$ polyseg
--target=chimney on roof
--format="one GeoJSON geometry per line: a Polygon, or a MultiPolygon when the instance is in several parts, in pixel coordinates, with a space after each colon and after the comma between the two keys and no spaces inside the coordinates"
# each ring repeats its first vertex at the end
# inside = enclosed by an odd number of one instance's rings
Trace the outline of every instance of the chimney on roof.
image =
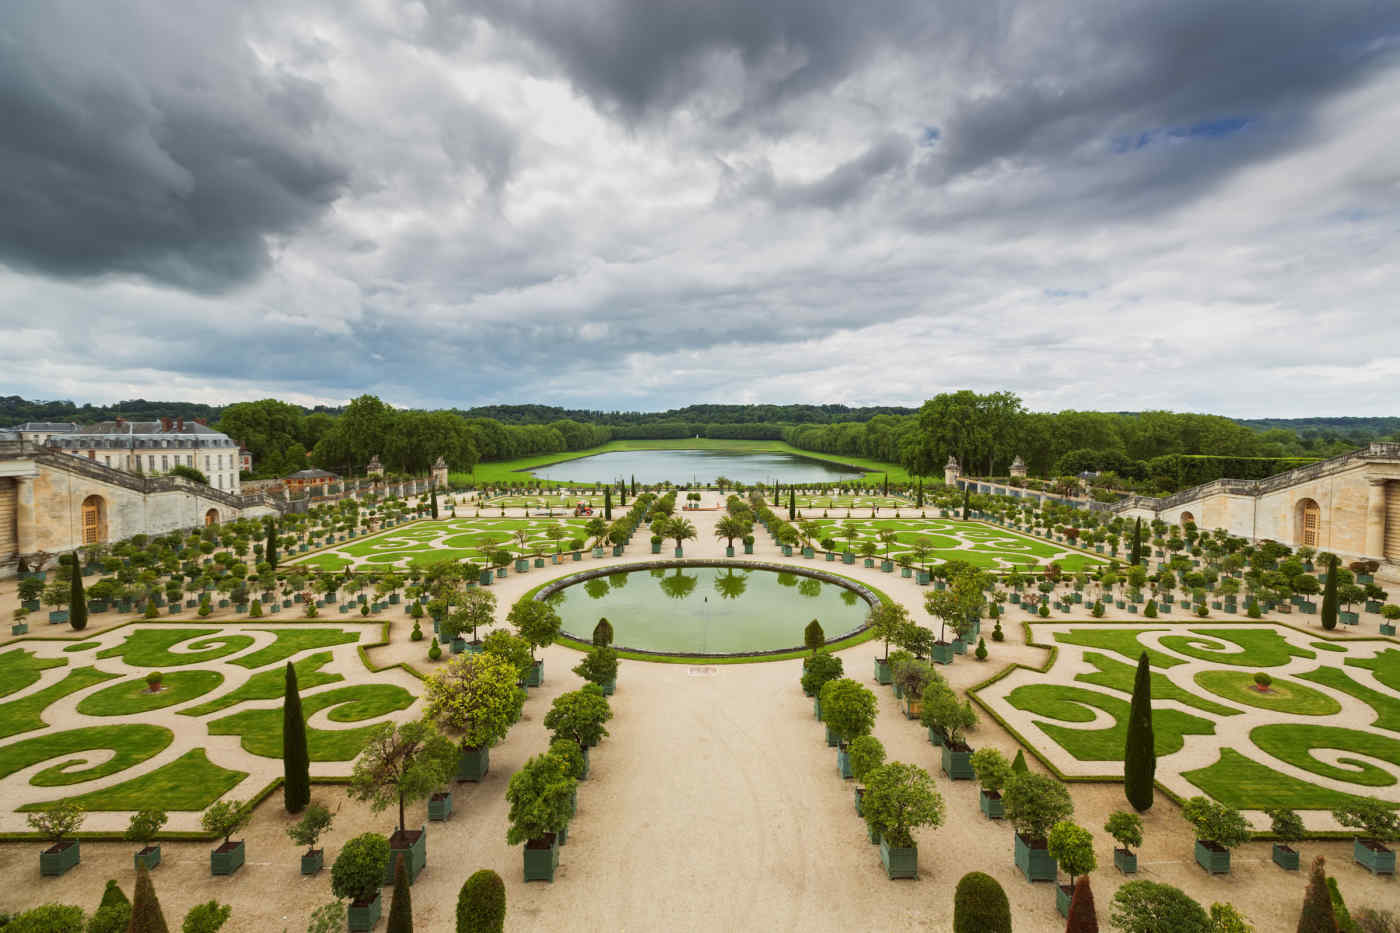
{"type": "Polygon", "coordinates": [[[119,426],[125,425],[125,419],[119,416],[118,416],[115,423],[119,426]]]}
{"type": "Polygon", "coordinates": [[[183,417],[182,416],[178,418],[177,425],[177,431],[183,433],[185,425],[183,417]]]}
{"type": "Polygon", "coordinates": [[[203,418],[195,418],[194,422],[201,425],[207,426],[207,419],[203,418]]]}
{"type": "Polygon", "coordinates": [[[163,432],[170,432],[172,425],[172,421],[167,417],[160,417],[161,428],[163,432]]]}

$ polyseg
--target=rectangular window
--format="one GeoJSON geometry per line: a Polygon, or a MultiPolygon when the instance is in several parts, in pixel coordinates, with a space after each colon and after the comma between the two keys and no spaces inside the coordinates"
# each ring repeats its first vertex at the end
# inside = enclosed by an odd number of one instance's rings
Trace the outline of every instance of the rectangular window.
{"type": "Polygon", "coordinates": [[[168,469],[168,455],[161,455],[161,468],[162,472],[166,472],[168,469]]]}
{"type": "Polygon", "coordinates": [[[148,472],[155,472],[155,455],[148,455],[148,472]]]}

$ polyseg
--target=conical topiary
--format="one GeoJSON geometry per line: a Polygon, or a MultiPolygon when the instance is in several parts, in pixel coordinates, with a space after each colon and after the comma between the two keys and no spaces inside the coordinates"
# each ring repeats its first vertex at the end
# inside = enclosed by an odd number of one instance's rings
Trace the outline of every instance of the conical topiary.
{"type": "Polygon", "coordinates": [[[1328,564],[1328,570],[1321,610],[1321,624],[1323,628],[1330,631],[1336,628],[1338,621],[1338,605],[1337,578],[1338,558],[1332,556],[1328,564]]]}
{"type": "Polygon", "coordinates": [[[1325,875],[1325,859],[1319,855],[1313,862],[1297,929],[1297,933],[1334,933],[1339,929],[1325,875]]]}
{"type": "Polygon", "coordinates": [[[1140,656],[1132,697],[1124,751],[1124,792],[1129,803],[1140,812],[1150,809],[1153,803],[1156,758],[1151,705],[1151,675],[1148,656],[1145,651],[1140,656]]]}
{"type": "Polygon", "coordinates": [[[1012,769],[1013,773],[1025,773],[1029,771],[1028,766],[1025,760],[1023,749],[1018,749],[1012,763],[1012,769]]]}
{"type": "Polygon", "coordinates": [[[169,933],[162,911],[147,869],[143,864],[138,867],[132,906],[132,912],[128,933],[169,933]]]}
{"type": "Polygon", "coordinates": [[[1067,916],[1066,933],[1098,933],[1099,929],[1092,892],[1088,876],[1080,876],[1076,882],[1067,916]]]}
{"type": "Polygon", "coordinates": [[[305,724],[299,693],[295,669],[289,660],[286,665],[284,707],[283,746],[284,770],[284,805],[288,813],[297,813],[304,809],[310,800],[309,757],[305,724]]]}
{"type": "Polygon", "coordinates": [[[86,628],[88,621],[88,610],[78,557],[76,553],[72,555],[70,567],[71,573],[69,622],[74,631],[81,631],[86,628]]]}
{"type": "Polygon", "coordinates": [[[395,859],[395,876],[394,887],[387,925],[387,933],[412,933],[413,927],[411,892],[404,855],[398,855],[395,859]]]}
{"type": "Polygon", "coordinates": [[[1003,889],[995,879],[983,872],[972,872],[963,876],[957,884],[955,892],[953,928],[954,933],[1009,933],[1012,929],[1009,902],[1003,889]]]}

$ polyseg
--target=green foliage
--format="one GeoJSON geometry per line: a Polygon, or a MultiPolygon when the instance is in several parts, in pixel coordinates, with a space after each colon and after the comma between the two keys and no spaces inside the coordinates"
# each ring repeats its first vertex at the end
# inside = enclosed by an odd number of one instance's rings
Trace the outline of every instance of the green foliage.
{"type": "Polygon", "coordinates": [[[992,747],[986,747],[974,751],[969,758],[970,764],[982,789],[990,793],[999,793],[1013,774],[1011,764],[1002,752],[992,747]]]}
{"type": "Polygon", "coordinates": [[[1209,916],[1200,904],[1180,889],[1170,885],[1141,880],[1127,882],[1119,888],[1112,899],[1111,924],[1123,933],[1211,933],[1209,916]]]}
{"type": "Polygon", "coordinates": [[[321,905],[313,911],[308,922],[307,933],[342,933],[346,923],[346,909],[342,902],[338,900],[321,905]]]}
{"type": "Polygon", "coordinates": [[[545,727],[553,732],[555,738],[567,738],[584,747],[596,745],[608,733],[604,725],[613,715],[606,698],[598,691],[583,689],[562,694],[556,697],[544,720],[545,727]]]}
{"type": "Polygon", "coordinates": [[[492,652],[489,636],[487,650],[479,654],[460,654],[425,679],[425,716],[445,732],[458,737],[463,746],[471,748],[488,747],[503,738],[515,720],[522,702],[517,686],[521,674],[515,665],[492,652]]]}
{"type": "Polygon", "coordinates": [[[960,878],[955,891],[953,925],[953,933],[1011,933],[1012,927],[1010,906],[1004,890],[994,878],[982,872],[971,872],[960,878]]]}
{"type": "Polygon", "coordinates": [[[523,639],[503,629],[498,629],[489,633],[482,642],[483,652],[506,660],[517,673],[517,681],[523,681],[533,667],[533,660],[529,644],[523,639]]]}
{"type": "Polygon", "coordinates": [[[48,903],[23,912],[11,918],[9,924],[3,927],[4,933],[71,933],[83,929],[85,914],[81,907],[52,903],[48,903]]]}
{"type": "Polygon", "coordinates": [[[855,681],[847,678],[839,678],[828,682],[822,686],[819,695],[821,702],[823,720],[841,742],[848,743],[857,737],[872,732],[878,710],[878,703],[875,696],[871,691],[855,681]]]}
{"type": "Polygon", "coordinates": [[[881,743],[875,736],[866,734],[852,740],[847,750],[849,764],[852,776],[857,783],[864,783],[869,773],[883,764],[887,753],[881,743]]]}
{"type": "Polygon", "coordinates": [[[1011,821],[1017,833],[1030,840],[1045,838],[1051,827],[1073,816],[1073,803],[1067,790],[1061,782],[1050,776],[1027,771],[1023,773],[1014,773],[1003,789],[1003,804],[1006,818],[1011,821]]]}
{"type": "Polygon", "coordinates": [[[910,830],[923,826],[937,827],[942,824],[945,813],[944,800],[936,791],[933,777],[917,766],[896,761],[876,768],[867,774],[862,806],[867,823],[877,827],[893,847],[909,847],[914,845],[910,830]]]}
{"type": "Polygon", "coordinates": [[[1239,811],[1197,794],[1183,804],[1182,815],[1192,825],[1198,841],[1212,843],[1228,849],[1233,848],[1249,840],[1250,834],[1248,823],[1239,811]]]}
{"type": "Polygon", "coordinates": [[[565,828],[573,815],[572,794],[578,782],[567,773],[565,762],[557,757],[546,754],[533,757],[510,778],[506,794],[509,805],[507,843],[513,845],[540,838],[565,828]]]}
{"type": "Polygon", "coordinates": [[[201,825],[206,832],[222,837],[225,843],[229,842],[233,834],[246,827],[252,816],[251,808],[238,801],[220,800],[209,807],[201,816],[201,825]]]}
{"type": "Polygon", "coordinates": [[[582,748],[574,740],[567,738],[557,738],[552,741],[548,749],[547,754],[557,757],[565,763],[565,773],[576,781],[581,781],[584,777],[586,762],[582,748]]]}
{"type": "Polygon", "coordinates": [[[506,908],[506,896],[504,884],[499,875],[490,869],[481,869],[470,876],[460,889],[456,915],[457,920],[456,933],[503,933],[506,908]]]}
{"type": "Polygon", "coordinates": [[[1297,928],[1297,933],[1337,933],[1339,926],[1328,887],[1325,871],[1325,859],[1319,855],[1313,861],[1297,928]]]}
{"type": "Polygon", "coordinates": [[[963,733],[976,725],[977,717],[970,700],[960,700],[952,689],[941,685],[939,689],[925,690],[920,722],[942,732],[951,746],[961,748],[964,744],[963,733]]]}
{"type": "Polygon", "coordinates": [[[819,652],[814,656],[806,661],[801,678],[801,686],[805,694],[818,695],[825,684],[842,676],[843,672],[843,662],[837,655],[823,652],[819,652]]]}
{"type": "Polygon", "coordinates": [[[54,844],[61,842],[68,836],[76,832],[81,825],[86,815],[82,807],[71,801],[60,801],[27,815],[26,820],[31,829],[54,844]]]}
{"type": "Polygon", "coordinates": [[[231,917],[232,907],[212,900],[196,905],[189,910],[182,922],[181,933],[217,933],[231,917]]]}
{"type": "Polygon", "coordinates": [[[822,627],[817,619],[812,619],[804,629],[804,646],[815,654],[825,645],[826,640],[822,627]]]}
{"type": "Polygon", "coordinates": [[[70,574],[69,621],[71,628],[75,631],[83,631],[88,625],[88,609],[82,581],[82,575],[75,553],[72,563],[72,573],[70,574]]]}
{"type": "Polygon", "coordinates": [[[1018,748],[1017,752],[1012,762],[1012,774],[1021,774],[1028,773],[1028,766],[1025,760],[1023,749],[1018,748]]]}
{"type": "Polygon", "coordinates": [[[1212,904],[1209,911],[1210,923],[1210,933],[1256,933],[1254,927],[1249,924],[1244,916],[1232,904],[1216,902],[1212,904]]]}
{"type": "Polygon", "coordinates": [[[128,828],[124,834],[124,840],[139,843],[144,846],[149,845],[168,821],[168,815],[164,809],[147,807],[140,810],[131,816],[128,828]]]}
{"type": "Polygon", "coordinates": [[[1288,844],[1302,840],[1304,836],[1304,825],[1302,819],[1295,811],[1285,808],[1274,808],[1266,811],[1266,815],[1271,819],[1271,831],[1283,844],[1288,844]]]}
{"type": "Polygon", "coordinates": [[[305,808],[301,819],[286,830],[292,841],[299,845],[314,849],[319,838],[331,828],[334,816],[328,808],[318,802],[312,802],[305,808]]]}
{"type": "Polygon", "coordinates": [[[116,880],[109,880],[106,884],[102,898],[98,907],[104,907],[116,905],[123,905],[130,906],[130,902],[121,889],[120,886],[116,880]]]}
{"type": "Polygon", "coordinates": [[[587,653],[582,661],[571,670],[585,680],[601,686],[616,680],[618,668],[618,653],[609,646],[596,646],[587,653]]]}
{"type": "Polygon", "coordinates": [[[603,647],[612,645],[614,635],[613,627],[606,617],[601,617],[596,625],[592,634],[592,643],[596,646],[603,647]]]}
{"type": "Polygon", "coordinates": [[[306,726],[299,693],[296,672],[292,662],[286,663],[283,714],[283,741],[282,756],[284,763],[284,807],[288,813],[299,813],[310,800],[309,752],[307,744],[306,726]]]}
{"type": "Polygon", "coordinates": [[[1104,830],[1124,848],[1130,850],[1141,846],[1143,838],[1142,821],[1138,814],[1120,810],[1113,812],[1105,823],[1104,830]]]}
{"type": "Polygon", "coordinates": [[[442,650],[440,645],[435,638],[430,644],[428,652],[428,656],[430,660],[436,661],[440,659],[442,654],[442,650]]]}
{"type": "MultiPolygon", "coordinates": [[[[125,933],[129,929],[132,912],[131,904],[124,902],[108,905],[100,905],[97,910],[88,920],[84,933],[125,933]]],[[[8,932],[12,927],[4,926],[0,928],[8,932]]]]}
{"type": "Polygon", "coordinates": [[[1048,853],[1058,862],[1059,868],[1071,876],[1071,883],[1079,876],[1091,873],[1097,867],[1092,835],[1088,830],[1068,820],[1061,820],[1052,826],[1046,838],[1048,853]]]}
{"type": "Polygon", "coordinates": [[[979,638],[977,646],[974,653],[977,660],[981,661],[985,661],[989,654],[988,649],[983,638],[979,638]]]}
{"type": "Polygon", "coordinates": [[[1360,830],[1363,837],[1382,842],[1395,841],[1400,838],[1400,818],[1393,809],[1372,798],[1367,798],[1345,807],[1333,810],[1333,817],[1343,826],[1360,830]]]}
{"type": "Polygon", "coordinates": [[[559,633],[562,621],[553,607],[547,603],[523,597],[513,605],[507,616],[507,620],[516,628],[522,638],[531,645],[533,658],[533,649],[552,643],[559,633]]]}
{"type": "Polygon", "coordinates": [[[1329,875],[1325,880],[1331,906],[1339,933],[1357,933],[1357,927],[1350,914],[1335,878],[1329,875]]]}
{"type": "Polygon", "coordinates": [[[413,933],[412,898],[407,866],[408,857],[400,854],[395,860],[393,894],[385,933],[413,933]]]}
{"type": "Polygon", "coordinates": [[[1151,674],[1148,655],[1144,651],[1139,658],[1133,691],[1124,747],[1124,791],[1129,803],[1140,813],[1150,809],[1153,803],[1156,760],[1156,747],[1151,710],[1151,674]]]}
{"type": "Polygon", "coordinates": [[[380,834],[369,832],[357,836],[346,842],[332,865],[331,878],[332,893],[337,897],[368,902],[378,895],[390,857],[389,839],[380,834]]]}
{"type": "Polygon", "coordinates": [[[903,630],[905,626],[911,624],[907,609],[898,603],[886,603],[882,601],[871,607],[867,614],[865,623],[885,645],[885,657],[889,656],[889,645],[903,630]]]}
{"type": "Polygon", "coordinates": [[[405,803],[425,799],[451,776],[455,769],[458,753],[451,743],[434,729],[431,723],[423,720],[414,720],[400,724],[385,722],[372,732],[352,771],[349,794],[352,798],[368,802],[372,812],[378,813],[397,802],[399,811],[398,829],[405,830],[405,803]]]}
{"type": "Polygon", "coordinates": [[[147,868],[143,865],[138,866],[132,905],[132,910],[128,933],[168,933],[168,927],[165,920],[147,868]]]}

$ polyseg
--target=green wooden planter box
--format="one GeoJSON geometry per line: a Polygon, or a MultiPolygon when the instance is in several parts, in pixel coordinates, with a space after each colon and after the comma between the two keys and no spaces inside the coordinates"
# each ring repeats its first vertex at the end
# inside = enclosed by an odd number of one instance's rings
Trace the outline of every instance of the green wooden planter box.
{"type": "Polygon", "coordinates": [[[944,736],[936,727],[928,726],[928,741],[933,745],[940,748],[944,746],[945,742],[944,736]]]}
{"type": "Polygon", "coordinates": [[[572,557],[574,561],[582,561],[582,550],[576,550],[572,552],[572,557]]]}
{"type": "Polygon", "coordinates": [[[21,602],[21,605],[32,612],[39,612],[41,607],[39,600],[35,599],[36,600],[26,600],[21,602]]]}
{"type": "Polygon", "coordinates": [[[953,664],[954,651],[952,642],[944,642],[942,643],[934,643],[931,648],[931,659],[934,663],[945,664],[953,664]]]}
{"type": "Polygon", "coordinates": [[[524,881],[542,881],[553,882],[559,858],[557,837],[553,834],[548,834],[543,840],[527,842],[523,849],[524,881]]]}
{"type": "Polygon", "coordinates": [[[835,552],[829,551],[825,553],[825,560],[828,562],[835,562],[837,556],[835,552]]]}
{"type": "Polygon", "coordinates": [[[1197,840],[1194,846],[1194,854],[1196,862],[1204,869],[1211,874],[1225,874],[1229,872],[1230,866],[1230,850],[1197,840]]]}
{"type": "Polygon", "coordinates": [[[397,861],[401,857],[408,859],[409,884],[414,883],[426,864],[426,826],[422,826],[418,831],[409,830],[404,834],[407,838],[403,838],[396,832],[390,838],[390,855],[386,867],[383,884],[388,885],[393,884],[397,861]]]}
{"type": "Polygon", "coordinates": [[[814,558],[815,554],[815,549],[811,547],[803,547],[802,550],[802,556],[809,559],[814,558]]]}
{"type": "Polygon", "coordinates": [[[134,868],[138,868],[144,865],[148,870],[153,870],[161,863],[161,850],[159,845],[152,845],[144,848],[133,854],[133,862],[134,868]]]}
{"type": "Polygon", "coordinates": [[[514,565],[516,573],[523,573],[528,571],[530,562],[525,558],[515,559],[514,565]]]}
{"type": "Polygon", "coordinates": [[[903,711],[907,719],[915,720],[920,718],[922,707],[922,698],[915,698],[906,694],[903,698],[903,711]]]}
{"type": "Polygon", "coordinates": [[[1373,600],[1367,600],[1365,604],[1365,611],[1368,613],[1379,614],[1383,606],[1381,602],[1373,600]]]}
{"type": "Polygon", "coordinates": [[[1317,604],[1312,601],[1302,600],[1298,605],[1299,611],[1306,614],[1317,614],[1317,604]]]}
{"type": "Polygon", "coordinates": [[[1299,870],[1300,864],[1300,857],[1298,852],[1290,847],[1277,843],[1273,843],[1271,856],[1273,863],[1286,870],[1295,871],[1299,870]]]}
{"type": "Polygon", "coordinates": [[[863,798],[864,788],[858,786],[854,788],[854,804],[857,815],[863,817],[863,798]]]}
{"type": "MultiPolygon", "coordinates": [[[[962,638],[955,638],[951,643],[951,647],[954,655],[966,655],[967,649],[967,644],[962,638]]],[[[1066,611],[1068,611],[1068,607],[1066,607],[1066,611]]]]}
{"type": "Polygon", "coordinates": [[[917,879],[918,874],[917,859],[917,846],[903,847],[893,847],[882,837],[880,841],[880,850],[881,860],[889,879],[917,879]]]}
{"type": "Polygon", "coordinates": [[[28,631],[28,624],[25,622],[11,624],[11,630],[12,636],[17,636],[26,634],[28,631]]]}
{"type": "Polygon", "coordinates": [[[975,776],[970,763],[971,749],[955,749],[945,743],[942,747],[942,770],[951,780],[972,780],[975,776]]]}
{"type": "Polygon", "coordinates": [[[819,697],[814,697],[813,700],[814,717],[819,721],[821,720],[821,705],[819,697]]]}
{"type": "Polygon", "coordinates": [[[529,673],[526,678],[525,685],[528,687],[537,687],[542,685],[543,679],[543,659],[536,659],[529,673]]]}
{"type": "Polygon", "coordinates": [[[892,673],[887,659],[882,659],[876,658],[874,661],[874,677],[877,682],[882,685],[888,685],[892,683],[892,673]]]}
{"type": "Polygon", "coordinates": [[[348,928],[351,933],[367,933],[376,926],[382,916],[382,896],[377,892],[373,899],[367,902],[357,901],[352,901],[347,909],[347,918],[348,928]]]}
{"type": "Polygon", "coordinates": [[[877,845],[880,843],[880,834],[876,828],[867,823],[867,835],[870,843],[877,845]]]}
{"type": "Polygon", "coordinates": [[[863,558],[863,566],[868,569],[873,569],[875,563],[873,558],[863,558]]]}
{"type": "Polygon", "coordinates": [[[1355,612],[1345,611],[1339,611],[1338,615],[1339,619],[1342,624],[1355,626],[1359,624],[1359,614],[1355,612]]]}
{"type": "Polygon", "coordinates": [[[855,561],[855,555],[849,551],[842,554],[842,562],[847,565],[853,565],[855,561]]]}
{"type": "Polygon", "coordinates": [[[243,841],[222,844],[210,852],[210,861],[211,875],[220,876],[232,875],[243,866],[245,859],[245,845],[243,841]]]}
{"type": "Polygon", "coordinates": [[[1381,623],[1379,627],[1380,634],[1391,636],[1396,636],[1396,625],[1392,623],[1381,623]]]}
{"type": "Polygon", "coordinates": [[[62,624],[69,622],[69,612],[66,610],[51,610],[48,616],[50,624],[62,624]]]}
{"type": "Polygon", "coordinates": [[[1056,908],[1060,916],[1067,918],[1073,893],[1073,887],[1068,885],[1056,884],[1056,908]]]}
{"type": "Polygon", "coordinates": [[[1128,849],[1120,848],[1114,848],[1114,865],[1122,874],[1135,874],[1137,870],[1137,857],[1135,853],[1128,849]]]}
{"type": "Polygon", "coordinates": [[[428,817],[430,821],[445,821],[449,819],[452,813],[452,796],[450,792],[439,792],[431,796],[428,803],[428,817]]]}
{"type": "MultiPolygon", "coordinates": [[[[661,554],[662,542],[651,542],[651,554],[661,554]]],[[[733,556],[731,552],[726,556],[733,556]]]]}
{"type": "Polygon", "coordinates": [[[498,579],[504,579],[508,578],[508,570],[507,566],[503,565],[495,570],[498,579]]]}
{"type": "Polygon", "coordinates": [[[50,877],[61,876],[80,863],[80,842],[76,840],[65,840],[40,853],[40,864],[41,876],[50,877]]]}
{"type": "Polygon", "coordinates": [[[828,747],[837,747],[838,743],[838,739],[836,735],[829,726],[825,727],[826,743],[828,747]]]}
{"type": "Polygon", "coordinates": [[[787,557],[791,557],[793,553],[793,548],[789,545],[781,545],[781,552],[783,556],[787,557]]]}
{"type": "Polygon", "coordinates": [[[300,873],[305,876],[315,875],[322,870],[324,863],[324,849],[314,849],[302,854],[300,861],[300,873]]]}
{"type": "MultiPolygon", "coordinates": [[[[460,637],[450,640],[451,650],[454,655],[462,653],[466,647],[466,640],[460,637]]],[[[443,640],[446,640],[446,636],[442,636],[443,640]]]]}
{"type": "Polygon", "coordinates": [[[881,571],[887,573],[893,572],[894,568],[893,562],[889,560],[882,560],[880,567],[881,571]]]}
{"type": "Polygon", "coordinates": [[[1372,841],[1355,838],[1353,845],[1353,853],[1355,861],[1376,875],[1382,874],[1395,875],[1395,852],[1384,845],[1372,841]]]}
{"type": "Polygon", "coordinates": [[[1001,796],[998,792],[993,796],[991,791],[979,790],[979,809],[989,819],[997,820],[1004,819],[1004,806],[1001,796]]]}
{"type": "Polygon", "coordinates": [[[533,560],[534,567],[538,569],[546,566],[545,559],[542,557],[536,556],[533,560]]]}
{"type": "Polygon", "coordinates": [[[754,545],[750,543],[744,543],[744,553],[747,555],[752,555],[754,552],[754,545]]]}
{"type": "Polygon", "coordinates": [[[478,782],[489,772],[489,745],[479,748],[462,748],[459,753],[455,777],[456,781],[478,782]]]}
{"type": "Polygon", "coordinates": [[[1032,846],[1030,841],[1025,839],[1021,834],[1017,833],[1014,838],[1014,858],[1016,866],[1030,882],[1045,881],[1055,882],[1058,872],[1057,862],[1044,847],[1044,841],[1040,840],[1040,847],[1032,846]]]}
{"type": "Polygon", "coordinates": [[[844,747],[838,747],[837,761],[838,767],[838,772],[842,779],[848,780],[853,778],[850,764],[848,750],[844,747]]]}

